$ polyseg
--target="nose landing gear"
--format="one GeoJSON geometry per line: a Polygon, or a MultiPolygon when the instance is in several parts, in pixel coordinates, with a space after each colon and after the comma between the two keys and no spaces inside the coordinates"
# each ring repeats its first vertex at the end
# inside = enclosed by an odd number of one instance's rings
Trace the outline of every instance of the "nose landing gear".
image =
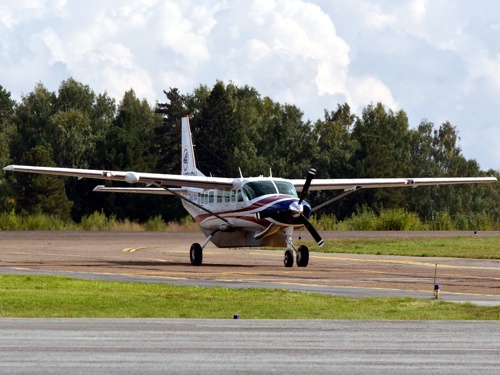
{"type": "Polygon", "coordinates": [[[287,249],[284,254],[284,267],[292,267],[294,263],[294,252],[295,254],[296,262],[298,267],[307,267],[309,260],[309,250],[307,246],[301,244],[297,249],[293,243],[290,234],[287,234],[286,237],[287,249]]]}

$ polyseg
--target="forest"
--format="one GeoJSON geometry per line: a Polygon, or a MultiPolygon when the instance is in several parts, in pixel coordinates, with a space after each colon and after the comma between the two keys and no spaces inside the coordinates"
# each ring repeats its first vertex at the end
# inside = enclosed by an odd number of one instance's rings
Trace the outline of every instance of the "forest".
{"type": "MultiPolygon", "coordinates": [[[[387,109],[382,103],[367,104],[359,114],[353,113],[348,104],[337,104],[335,108],[325,109],[323,119],[303,120],[303,112],[294,104],[280,103],[260,94],[255,88],[218,81],[211,87],[202,84],[191,93],[182,93],[176,88],[169,88],[153,107],[132,90],[126,91],[119,102],[105,93],[96,93],[88,86],[71,78],[62,82],[56,92],[51,92],[41,83],[36,84],[32,92],[22,95],[20,102],[14,101],[6,88],[0,86],[0,165],[17,164],[180,174],[180,118],[189,114],[199,169],[207,175],[229,177],[248,176],[271,175],[286,178],[304,178],[309,168],[314,167],[319,178],[441,177],[482,176],[499,176],[499,170],[482,171],[475,159],[468,160],[461,154],[459,130],[449,122],[436,125],[424,118],[416,127],[410,127],[406,112],[387,109]]],[[[23,216],[42,213],[78,222],[95,212],[141,223],[159,215],[166,221],[180,220],[187,215],[175,197],[163,196],[92,193],[92,189],[102,181],[0,171],[0,211],[23,216]]],[[[367,212],[376,215],[396,209],[416,214],[422,222],[428,223],[443,215],[449,217],[466,229],[479,227],[498,228],[500,221],[500,183],[479,185],[433,186],[429,187],[361,190],[317,212],[319,216],[341,220],[367,212]]],[[[314,206],[334,196],[339,192],[310,192],[308,200],[314,206]]]]}

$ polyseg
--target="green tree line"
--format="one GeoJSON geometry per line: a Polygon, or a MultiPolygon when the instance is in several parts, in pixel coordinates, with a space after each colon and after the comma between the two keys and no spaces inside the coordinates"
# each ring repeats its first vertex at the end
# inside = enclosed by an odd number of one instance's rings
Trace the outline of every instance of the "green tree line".
{"type": "MultiPolygon", "coordinates": [[[[11,99],[11,94],[0,85],[0,165],[18,164],[167,173],[180,173],[180,118],[189,113],[199,168],[207,175],[231,177],[238,176],[241,170],[244,176],[272,175],[287,178],[303,178],[311,167],[317,168],[317,178],[445,177],[500,175],[496,170],[482,171],[475,160],[468,160],[460,153],[458,128],[447,122],[437,126],[425,119],[415,128],[410,128],[406,112],[386,109],[382,103],[368,104],[360,114],[354,114],[348,104],[338,104],[336,108],[325,110],[323,119],[305,121],[301,110],[296,105],[279,103],[261,95],[255,88],[217,81],[212,88],[202,84],[191,93],[181,93],[176,87],[164,91],[165,97],[153,106],[129,89],[118,102],[106,93],[97,94],[88,86],[71,78],[61,83],[57,92],[51,92],[41,83],[36,84],[32,92],[23,95],[19,103],[11,99]]],[[[186,215],[177,199],[161,196],[92,193],[93,187],[103,181],[19,173],[6,173],[2,170],[0,174],[0,212],[14,212],[21,215],[44,213],[80,222],[82,218],[96,211],[122,219],[143,222],[160,215],[166,221],[179,220],[186,215]]],[[[497,225],[500,220],[500,188],[497,184],[362,190],[319,211],[319,215],[329,215],[339,220],[364,212],[379,214],[385,210],[402,209],[415,213],[425,223],[443,214],[466,221],[475,215],[497,225]]],[[[338,192],[313,192],[308,199],[314,206],[335,196],[338,192]]]]}

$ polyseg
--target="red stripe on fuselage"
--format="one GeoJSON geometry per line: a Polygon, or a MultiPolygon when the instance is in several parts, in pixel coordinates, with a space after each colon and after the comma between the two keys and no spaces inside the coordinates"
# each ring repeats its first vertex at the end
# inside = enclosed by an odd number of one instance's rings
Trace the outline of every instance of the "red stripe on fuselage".
{"type": "MultiPolygon", "coordinates": [[[[267,226],[270,222],[265,219],[257,219],[254,214],[260,211],[259,210],[267,206],[269,206],[281,201],[291,200],[292,201],[296,201],[299,199],[293,196],[285,195],[279,195],[275,196],[268,196],[261,199],[252,203],[248,206],[240,209],[234,210],[214,212],[226,219],[237,219],[249,221],[263,226],[267,226]]],[[[216,217],[209,213],[205,213],[194,217],[198,224],[200,224],[204,221],[210,218],[217,219],[216,217]]]]}

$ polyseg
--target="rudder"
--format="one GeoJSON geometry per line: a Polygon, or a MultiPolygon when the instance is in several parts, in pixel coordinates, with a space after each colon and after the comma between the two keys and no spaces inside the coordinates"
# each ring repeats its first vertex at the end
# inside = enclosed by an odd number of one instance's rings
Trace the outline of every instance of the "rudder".
{"type": "Polygon", "coordinates": [[[205,176],[202,172],[197,169],[196,164],[194,153],[194,149],[192,141],[192,138],[189,121],[189,117],[187,116],[182,118],[182,143],[181,166],[181,175],[198,176],[205,176]]]}

